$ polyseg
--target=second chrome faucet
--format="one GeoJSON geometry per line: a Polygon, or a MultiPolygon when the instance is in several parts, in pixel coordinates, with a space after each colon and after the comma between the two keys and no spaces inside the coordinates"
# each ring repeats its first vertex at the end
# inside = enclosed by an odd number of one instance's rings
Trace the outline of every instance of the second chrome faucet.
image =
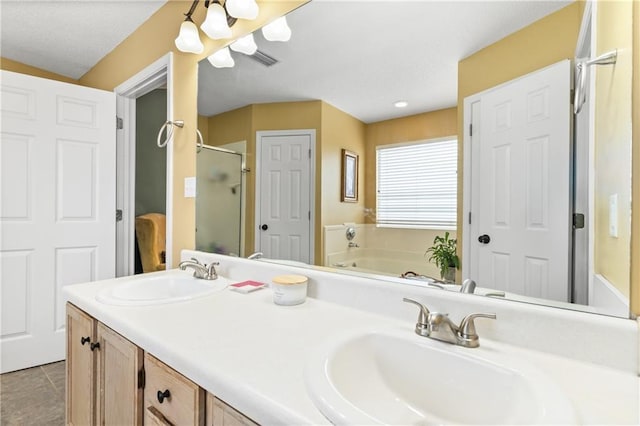
{"type": "Polygon", "coordinates": [[[428,308],[421,303],[409,298],[403,298],[404,302],[411,303],[417,306],[420,310],[417,322],[416,321],[415,331],[418,335],[470,348],[475,348],[479,346],[479,337],[476,331],[474,322],[475,318],[485,318],[496,319],[495,313],[477,313],[468,315],[463,318],[459,326],[452,322],[446,314],[435,312],[430,312],[428,308]]]}
{"type": "Polygon", "coordinates": [[[213,280],[217,279],[218,277],[215,267],[219,265],[219,262],[211,262],[208,266],[199,262],[195,257],[190,260],[182,261],[179,265],[180,270],[185,270],[190,267],[194,271],[193,276],[198,279],[213,280]]]}

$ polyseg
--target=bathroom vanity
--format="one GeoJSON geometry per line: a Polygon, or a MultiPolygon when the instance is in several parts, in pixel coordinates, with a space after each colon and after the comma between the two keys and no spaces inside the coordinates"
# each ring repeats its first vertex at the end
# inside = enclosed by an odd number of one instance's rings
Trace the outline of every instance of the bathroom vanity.
{"type": "Polygon", "coordinates": [[[184,294],[179,301],[147,303],[106,302],[100,296],[153,279],[189,282],[190,272],[176,270],[64,287],[68,310],[68,423],[185,424],[354,424],[438,422],[443,423],[492,423],[635,424],[639,423],[638,322],[550,308],[497,301],[487,298],[327,272],[184,250],[183,260],[196,256],[202,263],[220,262],[217,274],[233,283],[250,279],[265,282],[285,272],[308,276],[309,296],[301,306],[274,305],[269,287],[244,295],[223,287],[195,298],[184,294]],[[415,335],[417,308],[401,301],[405,296],[419,301],[435,312],[447,312],[456,324],[467,314],[478,312],[496,313],[497,320],[476,320],[481,347],[470,349],[415,335]],[[455,401],[467,394],[477,397],[463,408],[455,401]],[[415,412],[408,414],[403,404],[415,406],[415,412]]]}

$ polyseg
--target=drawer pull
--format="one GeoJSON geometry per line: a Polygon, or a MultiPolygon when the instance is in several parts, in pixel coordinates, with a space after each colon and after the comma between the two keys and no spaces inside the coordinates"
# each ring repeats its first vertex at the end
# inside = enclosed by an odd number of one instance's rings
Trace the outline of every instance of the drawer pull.
{"type": "Polygon", "coordinates": [[[91,343],[90,346],[90,350],[93,351],[96,349],[100,349],[100,343],[98,342],[94,343],[91,343]]]}
{"type": "Polygon", "coordinates": [[[170,398],[171,396],[171,394],[169,390],[167,388],[164,392],[160,391],[157,392],[157,398],[159,403],[161,404],[164,402],[165,398],[170,398]]]}
{"type": "Polygon", "coordinates": [[[84,345],[87,343],[90,343],[90,339],[91,340],[89,336],[85,337],[81,337],[81,344],[84,345]]]}

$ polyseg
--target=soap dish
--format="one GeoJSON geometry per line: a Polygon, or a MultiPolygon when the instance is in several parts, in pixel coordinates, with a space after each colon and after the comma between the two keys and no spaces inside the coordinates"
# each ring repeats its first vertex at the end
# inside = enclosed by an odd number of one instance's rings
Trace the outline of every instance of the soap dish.
{"type": "Polygon", "coordinates": [[[266,285],[263,283],[249,280],[245,281],[230,285],[229,284],[229,289],[238,292],[246,294],[260,289],[266,285]]]}

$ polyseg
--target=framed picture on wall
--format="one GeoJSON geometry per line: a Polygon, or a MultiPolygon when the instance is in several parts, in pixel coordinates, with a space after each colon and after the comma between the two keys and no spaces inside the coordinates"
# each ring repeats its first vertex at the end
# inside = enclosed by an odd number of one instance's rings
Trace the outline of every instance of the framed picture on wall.
{"type": "Polygon", "coordinates": [[[341,202],[358,202],[358,154],[344,149],[342,149],[342,179],[341,202]]]}

